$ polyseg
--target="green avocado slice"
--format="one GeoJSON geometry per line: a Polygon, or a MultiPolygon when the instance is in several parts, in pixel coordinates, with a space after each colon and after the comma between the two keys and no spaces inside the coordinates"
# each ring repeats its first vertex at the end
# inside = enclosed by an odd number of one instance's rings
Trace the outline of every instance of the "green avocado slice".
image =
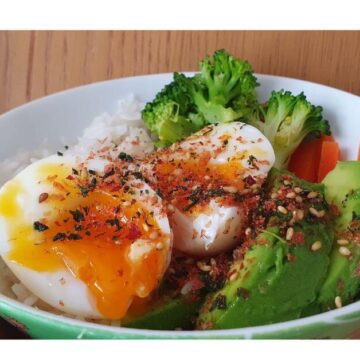
{"type": "Polygon", "coordinates": [[[183,297],[170,300],[141,316],[131,319],[125,319],[123,326],[131,328],[162,330],[173,330],[179,328],[186,330],[194,328],[194,319],[197,315],[200,306],[200,302],[188,301],[183,297]]]}
{"type": "Polygon", "coordinates": [[[336,205],[341,214],[336,221],[336,240],[331,254],[329,271],[326,279],[321,289],[318,301],[321,306],[323,311],[333,309],[338,306],[347,304],[353,301],[355,297],[360,291],[360,162],[350,161],[339,162],[333,171],[329,173],[323,181],[326,187],[325,195],[328,201],[336,205]],[[344,248],[349,250],[348,256],[343,252],[344,248]],[[335,302],[336,297],[340,298],[335,302]],[[343,244],[341,240],[346,240],[343,244]]]}
{"type": "MultiPolygon", "coordinates": [[[[279,226],[267,226],[264,231],[258,234],[253,245],[246,252],[243,259],[235,262],[229,273],[228,280],[223,288],[213,295],[209,296],[201,308],[196,328],[205,329],[225,329],[238,327],[255,326],[299,318],[304,311],[315,311],[311,308],[318,295],[319,290],[325,278],[329,263],[329,255],[333,240],[333,230],[329,222],[323,222],[311,221],[306,215],[303,220],[294,225],[295,232],[301,231],[304,236],[304,244],[293,244],[280,236],[279,226]],[[321,242],[321,248],[314,251],[311,246],[316,242],[321,242]],[[234,273],[238,274],[236,278],[232,279],[234,273]]],[[[270,188],[277,189],[282,182],[282,175],[286,174],[294,186],[298,186],[307,191],[314,191],[323,194],[323,186],[308,183],[295,178],[291,173],[273,171],[270,178],[270,188]]],[[[327,204],[322,199],[325,209],[327,204]]],[[[274,215],[269,222],[273,223],[274,215]]]]}

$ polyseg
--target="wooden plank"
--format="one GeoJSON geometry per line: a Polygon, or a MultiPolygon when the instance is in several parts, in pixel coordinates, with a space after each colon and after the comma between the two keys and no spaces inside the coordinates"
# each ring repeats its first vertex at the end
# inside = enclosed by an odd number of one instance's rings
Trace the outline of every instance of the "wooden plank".
{"type": "Polygon", "coordinates": [[[195,70],[199,60],[216,49],[225,48],[234,55],[248,59],[257,72],[300,78],[330,85],[360,95],[360,37],[360,31],[101,31],[97,32],[87,31],[35,31],[31,32],[17,31],[6,32],[0,31],[0,112],[6,111],[30,100],[75,86],[108,79],[142,74],[173,71],[195,70]]]}

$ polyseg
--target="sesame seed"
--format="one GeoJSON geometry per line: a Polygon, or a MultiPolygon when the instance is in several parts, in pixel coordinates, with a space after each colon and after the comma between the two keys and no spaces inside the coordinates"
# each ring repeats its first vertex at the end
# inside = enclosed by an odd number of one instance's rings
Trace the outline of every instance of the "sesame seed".
{"type": "Polygon", "coordinates": [[[322,218],[325,214],[325,212],[326,211],[322,210],[319,211],[314,208],[310,207],[309,210],[310,213],[314,216],[318,218],[322,218]]]}
{"type": "Polygon", "coordinates": [[[143,229],[147,232],[149,231],[149,226],[145,223],[142,224],[143,229]]]}
{"type": "Polygon", "coordinates": [[[295,193],[297,193],[298,194],[302,192],[302,189],[299,187],[295,187],[294,189],[295,193]]]}
{"type": "Polygon", "coordinates": [[[162,250],[164,248],[164,244],[160,242],[156,244],[156,249],[158,250],[162,250]]]}
{"type": "Polygon", "coordinates": [[[168,206],[168,210],[170,211],[174,211],[175,209],[173,205],[169,204],[168,206]]]}
{"type": "Polygon", "coordinates": [[[283,181],[284,185],[289,185],[292,183],[290,181],[286,180],[283,181]]]}
{"type": "Polygon", "coordinates": [[[296,202],[301,203],[303,202],[303,200],[301,196],[296,196],[295,199],[296,202]]]}
{"type": "Polygon", "coordinates": [[[211,270],[211,266],[205,264],[199,261],[198,263],[197,261],[197,266],[201,271],[208,272],[211,270]]]}
{"type": "Polygon", "coordinates": [[[288,212],[286,208],[282,206],[278,206],[277,208],[279,212],[283,214],[287,214],[287,212],[288,212]]]}
{"type": "Polygon", "coordinates": [[[238,272],[233,272],[230,276],[229,278],[230,282],[235,281],[238,277],[238,272]]]}
{"type": "Polygon", "coordinates": [[[342,306],[342,300],[340,296],[336,296],[335,299],[335,304],[336,308],[341,308],[342,306]]]}
{"type": "Polygon", "coordinates": [[[302,209],[298,209],[294,211],[293,215],[296,221],[301,221],[304,217],[304,211],[302,209]]]}
{"type": "Polygon", "coordinates": [[[277,198],[277,194],[276,193],[272,193],[271,195],[271,199],[273,199],[273,200],[277,198]]]}
{"type": "Polygon", "coordinates": [[[342,245],[348,245],[349,243],[349,241],[345,239],[339,239],[338,241],[337,239],[337,244],[342,245]]]}
{"type": "Polygon", "coordinates": [[[294,234],[294,229],[291,227],[290,226],[287,230],[286,235],[286,240],[289,241],[291,240],[294,234]]]}
{"type": "Polygon", "coordinates": [[[38,202],[41,203],[45,201],[49,196],[48,193],[42,193],[39,195],[39,199],[38,202]]]}
{"type": "Polygon", "coordinates": [[[289,192],[286,196],[286,198],[292,199],[296,197],[296,193],[294,192],[289,192]]]}
{"type": "Polygon", "coordinates": [[[191,290],[193,286],[191,282],[187,282],[182,288],[180,292],[183,296],[184,295],[188,294],[191,290]]]}
{"type": "Polygon", "coordinates": [[[321,249],[322,245],[321,241],[316,241],[312,244],[311,249],[313,251],[317,251],[321,249]]]}
{"type": "Polygon", "coordinates": [[[225,186],[224,185],[223,190],[230,193],[236,193],[237,191],[236,187],[230,186],[225,186]]]}
{"type": "Polygon", "coordinates": [[[213,258],[211,258],[210,261],[211,266],[214,266],[215,268],[216,264],[216,260],[213,258]]]}
{"type": "Polygon", "coordinates": [[[249,226],[247,229],[246,227],[245,234],[247,236],[249,236],[251,233],[251,229],[249,226]]]}
{"type": "Polygon", "coordinates": [[[340,254],[344,256],[349,256],[351,255],[351,251],[346,247],[344,246],[340,246],[338,251],[339,251],[340,254]]]}
{"type": "Polygon", "coordinates": [[[316,198],[318,195],[318,193],[313,191],[312,191],[308,193],[307,198],[310,199],[316,198]]]}

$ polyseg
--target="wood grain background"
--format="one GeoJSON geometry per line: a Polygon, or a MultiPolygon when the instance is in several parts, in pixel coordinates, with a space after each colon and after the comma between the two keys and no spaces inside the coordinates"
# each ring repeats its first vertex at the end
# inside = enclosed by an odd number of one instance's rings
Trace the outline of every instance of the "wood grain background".
{"type": "MultiPolygon", "coordinates": [[[[249,60],[257,72],[300,78],[334,86],[360,95],[360,31],[99,31],[0,31],[0,113],[39,97],[69,88],[97,81],[127,76],[161,72],[195,70],[200,59],[217,49],[224,48],[234,55],[249,60]]],[[[0,319],[0,338],[19,338],[23,336],[0,319]]],[[[353,336],[360,339],[360,331],[353,336]]]]}
{"type": "Polygon", "coordinates": [[[102,80],[142,74],[184,70],[195,70],[199,60],[216,49],[225,48],[234,55],[248,59],[253,65],[256,72],[273,74],[301,78],[334,86],[360,95],[360,31],[172,31],[15,31],[7,32],[3,30],[0,34],[0,113],[33,99],[55,92],[76,86],[102,80]]]}

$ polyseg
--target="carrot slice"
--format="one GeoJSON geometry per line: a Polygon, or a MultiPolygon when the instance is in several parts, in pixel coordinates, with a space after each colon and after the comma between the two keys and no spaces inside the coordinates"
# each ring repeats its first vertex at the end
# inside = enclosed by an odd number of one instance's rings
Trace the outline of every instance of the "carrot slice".
{"type": "Polygon", "coordinates": [[[328,173],[335,168],[337,162],[340,158],[340,152],[339,145],[334,141],[322,141],[320,160],[318,170],[318,182],[321,182],[328,173]]]}
{"type": "MultiPolygon", "coordinates": [[[[335,167],[337,162],[340,158],[340,150],[338,145],[332,136],[323,135],[319,138],[313,139],[302,142],[291,157],[288,169],[301,179],[303,179],[312,182],[321,182],[326,175],[330,171],[335,167]]],[[[360,158],[360,147],[359,149],[359,160],[360,158]]]]}
{"type": "Polygon", "coordinates": [[[333,136],[331,135],[327,135],[321,134],[321,139],[324,141],[330,141],[334,142],[335,141],[333,136]]]}
{"type": "Polygon", "coordinates": [[[289,164],[288,169],[292,172],[298,177],[305,180],[312,182],[317,182],[318,176],[318,169],[321,150],[322,138],[317,138],[306,141],[303,141],[295,151],[291,157],[289,164]]]}

